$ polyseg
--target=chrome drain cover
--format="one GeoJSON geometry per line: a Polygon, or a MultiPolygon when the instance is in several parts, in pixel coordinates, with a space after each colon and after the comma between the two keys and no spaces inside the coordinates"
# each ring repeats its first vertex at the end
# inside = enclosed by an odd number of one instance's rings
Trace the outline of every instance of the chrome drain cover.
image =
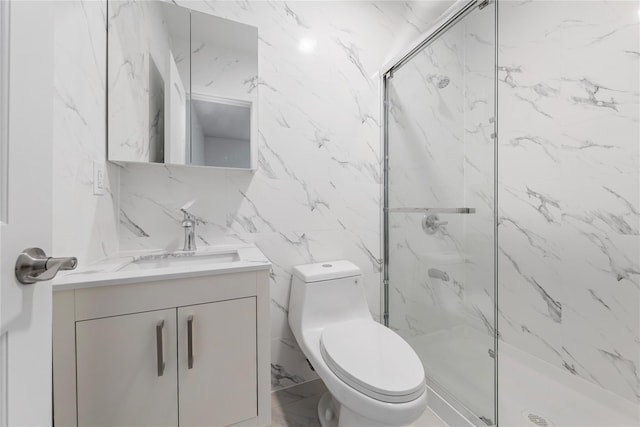
{"type": "Polygon", "coordinates": [[[523,411],[522,415],[529,421],[530,425],[540,427],[555,427],[555,424],[546,417],[534,411],[523,411]]]}

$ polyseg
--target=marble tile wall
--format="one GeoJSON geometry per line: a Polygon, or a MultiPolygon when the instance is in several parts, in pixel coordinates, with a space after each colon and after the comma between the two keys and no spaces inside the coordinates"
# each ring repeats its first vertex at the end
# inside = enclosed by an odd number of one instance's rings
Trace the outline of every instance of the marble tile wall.
{"type": "Polygon", "coordinates": [[[53,76],[55,83],[53,145],[53,250],[56,256],[76,256],[81,264],[89,263],[118,251],[119,203],[119,173],[117,167],[106,162],[106,125],[105,118],[106,58],[105,3],[89,1],[58,1],[54,10],[55,16],[54,65],[53,76]],[[100,196],[93,195],[93,172],[94,162],[105,168],[105,194],[100,196]]]}
{"type": "Polygon", "coordinates": [[[198,245],[243,242],[254,242],[274,264],[271,281],[272,387],[278,389],[315,378],[288,327],[287,312],[292,267],[297,264],[342,258],[350,259],[362,269],[371,311],[378,318],[380,301],[380,136],[379,100],[377,72],[384,62],[428,27],[451,2],[254,2],[250,1],[216,2],[177,2],[198,10],[259,27],[259,166],[257,172],[130,164],[121,169],[119,249],[161,248],[174,249],[182,245],[181,213],[177,210],[189,200],[197,200],[190,211],[198,217],[198,245]],[[313,53],[303,53],[297,48],[302,38],[315,40],[316,47],[313,53]]]}
{"type": "MultiPolygon", "coordinates": [[[[574,375],[581,377],[634,402],[640,401],[640,163],[639,153],[640,49],[638,1],[513,1],[500,3],[499,100],[499,261],[500,334],[505,341],[574,375]]],[[[502,369],[500,375],[510,375],[502,369]]]]}

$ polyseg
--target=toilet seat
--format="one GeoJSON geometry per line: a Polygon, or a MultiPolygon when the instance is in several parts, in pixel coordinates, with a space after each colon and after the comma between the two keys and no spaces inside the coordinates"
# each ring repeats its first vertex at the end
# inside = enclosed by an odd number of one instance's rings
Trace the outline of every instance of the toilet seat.
{"type": "Polygon", "coordinates": [[[423,365],[415,352],[397,333],[370,319],[357,319],[333,324],[324,329],[321,336],[320,347],[322,358],[334,374],[348,385],[371,398],[390,403],[402,403],[414,400],[423,394],[426,386],[423,365]]]}

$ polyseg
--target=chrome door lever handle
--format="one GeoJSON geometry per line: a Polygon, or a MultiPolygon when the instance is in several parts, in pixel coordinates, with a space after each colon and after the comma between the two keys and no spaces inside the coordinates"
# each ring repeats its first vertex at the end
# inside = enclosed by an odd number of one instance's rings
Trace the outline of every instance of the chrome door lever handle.
{"type": "Polygon", "coordinates": [[[53,279],[60,270],[72,270],[76,268],[77,264],[77,257],[58,258],[48,257],[42,249],[38,248],[27,248],[18,257],[15,267],[15,275],[19,282],[23,284],[31,284],[40,281],[45,281],[53,279]]]}

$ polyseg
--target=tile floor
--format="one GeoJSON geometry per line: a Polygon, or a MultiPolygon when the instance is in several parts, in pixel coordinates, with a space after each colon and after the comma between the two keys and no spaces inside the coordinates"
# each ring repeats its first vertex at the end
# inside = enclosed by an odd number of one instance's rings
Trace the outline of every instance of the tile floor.
{"type": "MultiPolygon", "coordinates": [[[[321,380],[316,380],[293,387],[278,391],[272,394],[272,423],[271,427],[320,427],[317,415],[317,405],[320,398],[326,389],[321,380]]],[[[427,409],[421,418],[410,427],[446,427],[448,426],[429,409],[427,409]]]]}

